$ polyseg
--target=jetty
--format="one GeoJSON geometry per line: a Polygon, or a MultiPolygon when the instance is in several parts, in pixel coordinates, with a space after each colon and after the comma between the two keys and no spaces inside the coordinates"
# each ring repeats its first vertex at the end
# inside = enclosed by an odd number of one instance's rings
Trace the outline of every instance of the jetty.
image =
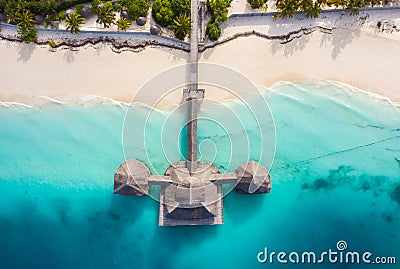
{"type": "MultiPolygon", "coordinates": [[[[265,167],[255,162],[247,162],[237,167],[235,172],[222,174],[214,164],[207,162],[198,161],[197,114],[205,95],[205,89],[198,89],[198,50],[199,28],[204,28],[204,20],[198,20],[199,13],[203,13],[204,5],[199,5],[199,0],[191,0],[191,17],[192,25],[190,34],[189,79],[188,88],[183,90],[183,97],[182,106],[186,106],[187,112],[187,160],[177,162],[170,165],[162,176],[158,175],[151,175],[149,169],[140,161],[133,159],[127,160],[122,163],[114,174],[114,193],[119,195],[136,196],[149,195],[149,188],[153,185],[161,186],[159,203],[159,226],[192,225],[202,225],[223,224],[223,197],[222,184],[235,184],[236,194],[258,194],[269,193],[272,187],[269,172],[265,167]]],[[[200,33],[200,40],[204,29],[200,33]]]]}

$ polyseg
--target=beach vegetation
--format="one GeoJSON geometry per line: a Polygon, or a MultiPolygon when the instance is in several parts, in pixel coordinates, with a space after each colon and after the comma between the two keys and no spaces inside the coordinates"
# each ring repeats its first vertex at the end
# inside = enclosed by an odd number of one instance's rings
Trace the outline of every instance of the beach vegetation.
{"type": "Polygon", "coordinates": [[[58,18],[54,20],[57,20],[61,22],[65,17],[65,10],[63,10],[59,12],[57,16],[58,18]]]}
{"type": "Polygon", "coordinates": [[[321,12],[322,11],[321,4],[320,2],[315,1],[315,2],[312,0],[302,0],[299,6],[300,10],[304,13],[307,18],[317,18],[321,12]]]}
{"type": "Polygon", "coordinates": [[[185,13],[183,13],[179,15],[181,16],[175,18],[174,21],[173,25],[172,27],[174,31],[174,35],[179,39],[184,40],[184,39],[189,33],[191,29],[191,20],[189,16],[185,13]]]}
{"type": "Polygon", "coordinates": [[[78,4],[76,7],[76,12],[79,13],[81,12],[84,7],[83,4],[78,4]]]}
{"type": "Polygon", "coordinates": [[[291,18],[293,18],[295,15],[299,7],[299,2],[295,0],[279,0],[276,5],[282,19],[291,18]]]}
{"type": "Polygon", "coordinates": [[[97,13],[97,9],[100,5],[101,3],[102,5],[102,0],[93,0],[91,3],[91,12],[93,15],[97,13]]]}
{"type": "Polygon", "coordinates": [[[122,17],[118,20],[117,20],[116,24],[118,28],[118,30],[127,31],[131,25],[131,21],[129,19],[122,17]]]}
{"type": "Polygon", "coordinates": [[[114,7],[114,10],[118,12],[122,12],[124,9],[123,5],[119,2],[116,2],[113,7],[114,7]]]}
{"type": "Polygon", "coordinates": [[[19,28],[17,31],[21,40],[28,44],[37,40],[37,30],[32,28],[19,27],[19,28]]]}
{"type": "MultiPolygon", "coordinates": [[[[217,36],[217,33],[219,33],[217,38],[221,35],[221,31],[219,23],[222,22],[226,21],[228,18],[228,8],[229,8],[232,1],[233,0],[209,0],[207,3],[208,11],[209,9],[211,16],[210,23],[210,31],[211,29],[214,33],[215,32],[212,36],[215,37],[217,36]],[[211,25],[212,23],[213,25],[212,27],[211,25]]],[[[211,33],[210,35],[209,33],[209,38],[211,39],[211,33]]],[[[259,0],[262,1],[266,1],[264,0],[259,0]]],[[[217,39],[212,39],[215,40],[217,39]]]]}
{"type": "Polygon", "coordinates": [[[65,14],[65,11],[61,11],[61,12],[58,13],[60,14],[53,14],[53,15],[48,17],[45,19],[44,28],[48,28],[51,22],[53,21],[57,21],[61,22],[64,18],[65,14]]]}
{"type": "Polygon", "coordinates": [[[55,41],[54,40],[50,40],[48,43],[48,44],[51,48],[55,48],[57,45],[55,41]]]}
{"type": "Polygon", "coordinates": [[[191,8],[191,2],[187,0],[172,0],[171,3],[171,8],[173,12],[176,16],[179,16],[183,14],[190,16],[191,8]]]}
{"type": "Polygon", "coordinates": [[[15,20],[17,24],[17,26],[19,26],[22,28],[33,28],[33,27],[35,23],[35,17],[33,13],[29,10],[22,10],[24,11],[20,11],[16,12],[15,16],[15,20]]]}
{"type": "Polygon", "coordinates": [[[247,0],[247,1],[250,5],[252,9],[260,9],[266,2],[266,0],[247,0]]]}
{"type": "Polygon", "coordinates": [[[176,37],[180,39],[184,39],[190,31],[191,27],[190,13],[191,11],[191,4],[190,0],[155,0],[152,7],[152,15],[156,22],[161,25],[165,27],[169,28],[173,30],[176,37]]]}
{"type": "Polygon", "coordinates": [[[233,0],[209,0],[207,3],[208,10],[210,11],[211,15],[211,22],[222,22],[227,20],[228,18],[228,9],[232,1],[233,0]]]}
{"type": "Polygon", "coordinates": [[[210,40],[216,40],[220,37],[221,33],[221,31],[220,27],[218,23],[208,23],[207,26],[206,30],[206,34],[207,34],[210,40]]]}
{"type": "Polygon", "coordinates": [[[37,30],[33,29],[35,22],[35,15],[29,10],[24,8],[26,7],[24,2],[20,2],[16,7],[16,10],[14,10],[13,17],[13,22],[17,24],[19,27],[17,31],[21,40],[27,43],[30,43],[36,41],[37,37],[37,30]]]}
{"type": "Polygon", "coordinates": [[[149,0],[120,0],[119,3],[122,7],[122,9],[125,9],[132,20],[136,20],[139,17],[146,17],[148,13],[150,7],[150,3],[149,0]]]}
{"type": "Polygon", "coordinates": [[[345,7],[349,15],[354,16],[358,16],[359,14],[359,8],[362,8],[366,6],[365,1],[363,0],[350,0],[346,3],[345,7]]]}
{"type": "Polygon", "coordinates": [[[71,32],[72,34],[76,34],[80,32],[80,27],[84,24],[85,20],[79,13],[74,13],[72,14],[68,14],[65,21],[66,21],[66,30],[71,32]]]}
{"type": "Polygon", "coordinates": [[[103,6],[99,8],[97,12],[97,17],[98,15],[96,22],[100,24],[103,24],[104,28],[108,28],[113,24],[115,20],[115,16],[113,8],[112,3],[111,1],[107,1],[103,6]]]}
{"type": "Polygon", "coordinates": [[[152,15],[156,22],[161,25],[165,27],[166,27],[170,26],[173,22],[175,15],[172,9],[170,0],[155,0],[152,7],[152,15]]]}

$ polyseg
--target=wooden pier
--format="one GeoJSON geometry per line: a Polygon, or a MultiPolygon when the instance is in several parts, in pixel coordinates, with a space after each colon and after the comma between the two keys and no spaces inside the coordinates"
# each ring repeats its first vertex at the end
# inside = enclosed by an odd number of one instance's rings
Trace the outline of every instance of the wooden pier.
{"type": "Polygon", "coordinates": [[[159,226],[192,225],[202,225],[223,224],[223,197],[222,184],[235,184],[236,193],[241,194],[269,193],[272,186],[268,170],[256,162],[247,162],[241,165],[232,173],[221,174],[214,164],[198,161],[197,120],[197,113],[205,94],[205,89],[198,89],[198,30],[199,0],[191,0],[191,14],[192,26],[190,36],[189,75],[189,87],[183,91],[183,105],[187,106],[187,145],[187,160],[171,164],[163,176],[151,175],[149,170],[144,164],[137,160],[127,160],[120,165],[114,176],[114,194],[136,196],[148,195],[150,185],[161,185],[159,213],[159,226]]]}

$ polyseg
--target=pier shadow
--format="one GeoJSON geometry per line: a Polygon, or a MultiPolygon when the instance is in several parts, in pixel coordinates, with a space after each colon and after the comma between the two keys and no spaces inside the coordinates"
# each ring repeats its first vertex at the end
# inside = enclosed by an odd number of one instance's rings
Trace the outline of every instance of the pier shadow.
{"type": "Polygon", "coordinates": [[[173,261],[179,261],[183,254],[181,254],[189,249],[189,248],[196,249],[206,241],[208,241],[208,244],[212,244],[211,240],[217,236],[223,229],[223,225],[207,225],[203,226],[171,226],[157,227],[155,231],[154,235],[151,239],[151,244],[149,247],[150,250],[163,250],[161,251],[157,251],[157,255],[153,257],[151,267],[156,268],[165,268],[165,261],[169,261],[170,268],[174,267],[173,261]]]}
{"type": "Polygon", "coordinates": [[[22,43],[18,43],[17,48],[18,52],[18,56],[17,61],[25,63],[29,61],[33,53],[36,48],[36,45],[31,43],[30,44],[22,43]]]}

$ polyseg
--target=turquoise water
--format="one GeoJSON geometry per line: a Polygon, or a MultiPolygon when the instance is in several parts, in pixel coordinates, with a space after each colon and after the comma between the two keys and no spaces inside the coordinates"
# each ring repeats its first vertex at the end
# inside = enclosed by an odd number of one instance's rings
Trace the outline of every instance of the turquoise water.
{"type": "MultiPolygon", "coordinates": [[[[308,81],[299,84],[282,83],[263,93],[273,114],[276,128],[276,154],[271,170],[273,189],[270,195],[240,196],[230,193],[224,199],[225,224],[220,226],[186,227],[157,227],[158,203],[148,197],[122,197],[113,195],[113,174],[124,158],[122,142],[122,128],[127,107],[113,103],[57,104],[50,103],[32,107],[12,106],[0,108],[0,238],[1,268],[211,268],[218,267],[224,268],[280,268],[286,266],[278,264],[258,264],[256,255],[266,247],[272,251],[323,251],[336,248],[336,241],[345,240],[351,250],[369,251],[378,256],[397,256],[397,265],[368,265],[372,268],[396,268],[400,261],[400,161],[400,107],[334,82],[308,81]]],[[[232,165],[224,163],[229,146],[227,134],[221,128],[199,121],[199,139],[208,141],[203,144],[202,158],[215,160],[222,171],[229,171],[243,160],[232,159],[232,165]]],[[[165,157],[158,152],[159,140],[157,134],[168,113],[158,111],[150,123],[146,149],[155,172],[162,173],[168,165],[165,157]]],[[[250,159],[259,159],[261,140],[256,134],[255,125],[248,121],[245,125],[250,142],[250,159]]],[[[320,268],[364,268],[366,265],[324,264],[320,268]]],[[[201,115],[218,115],[218,106],[204,106],[201,115]]],[[[147,108],[138,106],[132,109],[140,122],[147,108]]],[[[143,159],[146,152],[136,147],[128,154],[137,154],[136,158],[143,159]]],[[[238,111],[244,109],[239,102],[231,102],[227,105],[238,111]]],[[[170,158],[181,158],[182,153],[178,152],[170,158]]],[[[314,266],[294,265],[301,269],[314,266]]],[[[173,142],[178,136],[170,135],[173,142]]]]}

